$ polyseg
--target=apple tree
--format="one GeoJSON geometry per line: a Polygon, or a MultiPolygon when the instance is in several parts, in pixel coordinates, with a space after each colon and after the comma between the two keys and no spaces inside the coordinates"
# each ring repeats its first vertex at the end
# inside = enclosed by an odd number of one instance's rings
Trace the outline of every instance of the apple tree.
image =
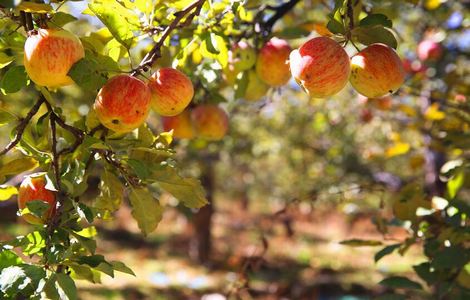
{"type": "MultiPolygon", "coordinates": [[[[210,205],[200,180],[185,175],[184,168],[175,155],[174,145],[205,154],[200,156],[210,166],[208,146],[219,145],[229,131],[229,112],[235,114],[241,100],[255,102],[288,86],[302,89],[307,97],[335,101],[333,96],[344,91],[349,81],[348,91],[376,101],[382,97],[408,97],[412,100],[421,99],[420,112],[412,105],[400,107],[409,117],[406,129],[419,129],[427,143],[424,148],[426,181],[409,180],[400,187],[399,198],[394,204],[395,220],[383,220],[382,228],[398,221],[409,225],[410,238],[402,242],[388,245],[375,255],[377,260],[395,251],[404,254],[413,243],[422,245],[428,261],[414,267],[417,275],[441,297],[465,298],[468,293],[469,262],[468,239],[468,202],[458,199],[458,193],[464,184],[466,163],[464,134],[468,133],[468,104],[463,100],[468,92],[459,65],[449,72],[448,62],[464,59],[459,51],[445,51],[430,39],[418,48],[418,58],[434,71],[418,71],[416,63],[405,64],[397,51],[400,42],[408,43],[399,31],[416,25],[395,15],[400,8],[417,11],[433,20],[446,17],[453,4],[440,5],[440,1],[396,1],[386,5],[374,0],[290,1],[198,0],[158,1],[153,0],[10,1],[0,3],[0,74],[1,102],[0,123],[11,133],[0,152],[1,201],[17,197],[20,217],[32,225],[29,234],[0,242],[0,293],[5,299],[28,298],[77,299],[75,279],[99,283],[101,274],[114,276],[114,272],[134,273],[123,262],[111,261],[96,252],[94,220],[110,219],[126,198],[131,203],[133,216],[145,236],[156,229],[164,210],[158,199],[163,192],[171,194],[184,206],[202,211],[210,205]],[[93,176],[99,178],[99,194],[90,196],[90,180],[93,176]],[[446,164],[445,152],[452,155],[446,164]]],[[[389,277],[381,283],[391,288],[421,289],[422,285],[405,277],[389,277]]],[[[353,246],[378,245],[376,241],[344,241],[353,246]]],[[[409,149],[401,143],[392,151],[406,153],[409,149]]]]}

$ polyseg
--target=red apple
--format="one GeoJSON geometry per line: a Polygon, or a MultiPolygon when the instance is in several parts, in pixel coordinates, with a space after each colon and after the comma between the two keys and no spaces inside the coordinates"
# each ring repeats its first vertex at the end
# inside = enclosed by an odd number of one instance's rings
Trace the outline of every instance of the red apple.
{"type": "Polygon", "coordinates": [[[180,114],[190,103],[194,95],[194,90],[192,82],[184,73],[172,68],[162,68],[153,74],[149,80],[148,85],[152,92],[152,107],[154,111],[163,116],[174,116],[180,114]]]}
{"type": "Polygon", "coordinates": [[[104,126],[116,132],[121,133],[129,132],[141,126],[145,121],[149,113],[151,102],[151,92],[147,85],[139,79],[128,75],[119,75],[110,79],[99,91],[94,104],[94,109],[99,120],[104,126]]]}
{"type": "Polygon", "coordinates": [[[198,136],[207,140],[221,140],[226,134],[228,130],[228,117],[225,111],[219,107],[215,105],[208,104],[204,104],[198,106],[192,110],[191,115],[192,120],[198,136]]]}
{"type": "Polygon", "coordinates": [[[353,56],[351,60],[351,69],[350,82],[357,92],[369,98],[376,98],[384,96],[399,89],[404,82],[405,72],[401,60],[394,49],[384,44],[372,44],[353,56]]]}
{"type": "Polygon", "coordinates": [[[442,46],[438,43],[432,40],[427,39],[422,41],[418,44],[417,50],[418,58],[422,61],[435,61],[442,57],[443,51],[442,46]]]}
{"type": "Polygon", "coordinates": [[[67,75],[72,66],[78,61],[84,57],[84,49],[79,39],[73,34],[65,30],[57,29],[38,29],[37,34],[30,35],[27,39],[24,48],[24,65],[27,73],[33,82],[41,86],[55,88],[72,84],[73,80],[67,75]]]}
{"type": "Polygon", "coordinates": [[[256,64],[256,71],[258,76],[262,81],[271,86],[278,87],[287,83],[291,76],[289,69],[288,59],[291,51],[292,50],[288,43],[284,40],[274,37],[263,46],[260,51],[258,57],[256,64]]]}
{"type": "Polygon", "coordinates": [[[43,224],[50,218],[55,214],[56,208],[56,201],[57,203],[55,192],[50,190],[46,189],[46,179],[44,173],[38,173],[26,177],[21,184],[19,189],[18,200],[18,206],[20,210],[27,208],[27,203],[31,201],[38,200],[42,201],[49,204],[49,208],[48,209],[40,219],[30,213],[21,214],[24,220],[31,224],[43,224]]]}
{"type": "Polygon", "coordinates": [[[195,137],[195,131],[191,119],[189,111],[185,109],[181,114],[174,116],[166,117],[162,117],[163,130],[167,132],[173,129],[173,137],[181,139],[190,139],[195,137]]]}
{"type": "Polygon", "coordinates": [[[349,57],[343,47],[333,40],[327,37],[316,37],[303,44],[298,50],[294,50],[290,55],[290,66],[292,75],[303,89],[313,98],[325,98],[334,95],[344,88],[348,80],[350,72],[350,62],[349,57]]]}

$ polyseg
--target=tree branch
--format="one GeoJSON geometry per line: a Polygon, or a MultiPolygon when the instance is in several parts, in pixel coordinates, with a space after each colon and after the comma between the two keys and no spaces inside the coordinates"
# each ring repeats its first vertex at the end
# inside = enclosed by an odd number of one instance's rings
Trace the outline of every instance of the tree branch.
{"type": "Polygon", "coordinates": [[[270,34],[275,23],[291,10],[295,7],[296,4],[300,2],[300,0],[291,0],[285,3],[275,7],[270,6],[269,9],[275,11],[275,12],[267,21],[262,24],[263,33],[267,35],[270,34]]]}
{"type": "Polygon", "coordinates": [[[41,105],[45,102],[45,98],[41,97],[36,101],[35,105],[30,109],[30,110],[26,116],[26,117],[20,120],[20,124],[16,127],[17,132],[14,139],[0,152],[0,157],[4,155],[10,151],[12,149],[20,142],[25,129],[28,124],[34,116],[38,111],[41,105]]]}
{"type": "Polygon", "coordinates": [[[157,59],[161,57],[161,49],[166,39],[171,33],[174,29],[182,27],[187,26],[191,23],[195,16],[199,15],[201,9],[205,1],[206,0],[196,0],[181,11],[174,13],[175,19],[166,27],[161,36],[154,46],[147,54],[140,63],[130,74],[134,76],[142,71],[147,71],[149,67],[153,65],[157,59]],[[186,19],[183,23],[180,24],[181,20],[192,11],[193,11],[186,19]]]}

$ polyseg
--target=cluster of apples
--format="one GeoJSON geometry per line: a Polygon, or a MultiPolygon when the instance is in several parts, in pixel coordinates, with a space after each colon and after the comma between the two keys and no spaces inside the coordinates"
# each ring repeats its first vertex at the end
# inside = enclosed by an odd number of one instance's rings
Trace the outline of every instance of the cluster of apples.
{"type": "Polygon", "coordinates": [[[397,90],[404,83],[405,73],[401,60],[394,49],[384,44],[377,43],[369,45],[350,59],[343,47],[333,40],[327,37],[317,37],[308,41],[290,54],[290,64],[292,75],[299,84],[312,98],[323,98],[331,96],[339,92],[349,82],[358,93],[369,98],[376,98],[384,96],[397,90]]]}
{"type": "Polygon", "coordinates": [[[261,48],[258,55],[253,47],[245,41],[240,41],[233,46],[229,53],[228,65],[223,70],[224,80],[231,86],[236,85],[237,77],[244,71],[248,71],[248,82],[244,96],[244,99],[248,101],[258,101],[266,94],[270,87],[279,87],[287,83],[290,78],[289,65],[286,63],[292,50],[288,43],[284,40],[274,37],[261,48]]]}
{"type": "Polygon", "coordinates": [[[299,85],[313,98],[326,98],[338,93],[349,82],[359,94],[372,98],[382,97],[397,90],[404,83],[405,73],[401,60],[393,48],[381,43],[372,44],[350,58],[342,46],[331,38],[325,37],[316,37],[306,42],[298,49],[292,50],[287,42],[281,39],[274,37],[265,44],[260,50],[257,57],[254,49],[245,42],[240,42],[234,45],[229,55],[229,64],[223,71],[225,79],[229,85],[235,84],[237,76],[243,71],[249,71],[248,84],[244,99],[252,101],[258,100],[265,94],[269,87],[278,87],[287,83],[292,75],[299,85]]]}
{"type": "MultiPolygon", "coordinates": [[[[162,68],[152,74],[147,83],[126,73],[110,78],[98,93],[93,107],[100,122],[106,127],[118,133],[124,133],[132,131],[144,123],[151,109],[160,115],[164,117],[163,124],[174,124],[178,135],[181,127],[187,127],[186,131],[192,130],[191,136],[198,135],[205,138],[214,140],[222,138],[228,129],[228,118],[225,112],[215,105],[201,105],[193,110],[191,123],[186,121],[187,113],[182,113],[194,97],[194,90],[192,82],[184,73],[172,68],[162,68]]],[[[28,37],[25,44],[24,61],[26,72],[33,82],[41,86],[56,88],[72,84],[73,80],[67,75],[72,66],[78,61],[84,57],[84,48],[77,36],[67,31],[59,29],[39,29],[37,33],[28,37]]],[[[182,135],[189,136],[189,132],[182,135]]]]}

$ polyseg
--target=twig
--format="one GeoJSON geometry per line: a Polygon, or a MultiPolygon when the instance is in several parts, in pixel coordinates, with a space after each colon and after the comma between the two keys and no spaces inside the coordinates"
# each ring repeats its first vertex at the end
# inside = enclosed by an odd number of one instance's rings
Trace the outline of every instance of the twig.
{"type": "Polygon", "coordinates": [[[20,123],[17,127],[17,132],[15,138],[0,152],[0,156],[2,156],[9,152],[12,149],[19,143],[26,128],[26,127],[30,121],[38,111],[41,105],[45,102],[45,98],[44,97],[40,97],[36,102],[35,104],[28,113],[25,118],[21,119],[20,123]]]}
{"type": "Polygon", "coordinates": [[[142,71],[146,72],[155,62],[159,58],[161,57],[161,49],[166,39],[171,33],[173,30],[182,26],[187,26],[191,23],[195,16],[199,15],[201,9],[205,1],[206,0],[197,0],[190,4],[182,10],[174,14],[175,18],[165,29],[157,42],[154,46],[146,55],[141,62],[136,68],[132,70],[131,75],[134,76],[142,71]],[[191,12],[192,10],[193,13],[189,15],[183,23],[179,24],[183,18],[191,12]]]}
{"type": "MultiPolygon", "coordinates": [[[[70,147],[63,149],[57,153],[58,155],[59,156],[70,153],[73,153],[82,143],[86,134],[85,132],[80,129],[70,125],[66,124],[64,120],[57,114],[54,112],[53,108],[49,102],[45,101],[47,107],[51,115],[51,120],[54,120],[55,123],[72,134],[73,136],[74,134],[75,141],[70,147]]],[[[44,98],[44,101],[45,99],[44,95],[40,96],[44,98]]]]}
{"type": "Polygon", "coordinates": [[[293,9],[298,2],[300,2],[300,0],[291,0],[279,6],[275,7],[269,7],[271,11],[272,10],[275,11],[274,15],[269,18],[262,26],[263,30],[263,34],[268,35],[270,34],[275,23],[280,19],[292,9],[293,9]]]}
{"type": "Polygon", "coordinates": [[[126,167],[117,159],[115,158],[115,154],[113,151],[109,150],[96,150],[96,153],[98,153],[102,156],[105,161],[117,169],[130,185],[135,186],[139,186],[140,184],[139,179],[136,175],[130,174],[126,167]]]}

